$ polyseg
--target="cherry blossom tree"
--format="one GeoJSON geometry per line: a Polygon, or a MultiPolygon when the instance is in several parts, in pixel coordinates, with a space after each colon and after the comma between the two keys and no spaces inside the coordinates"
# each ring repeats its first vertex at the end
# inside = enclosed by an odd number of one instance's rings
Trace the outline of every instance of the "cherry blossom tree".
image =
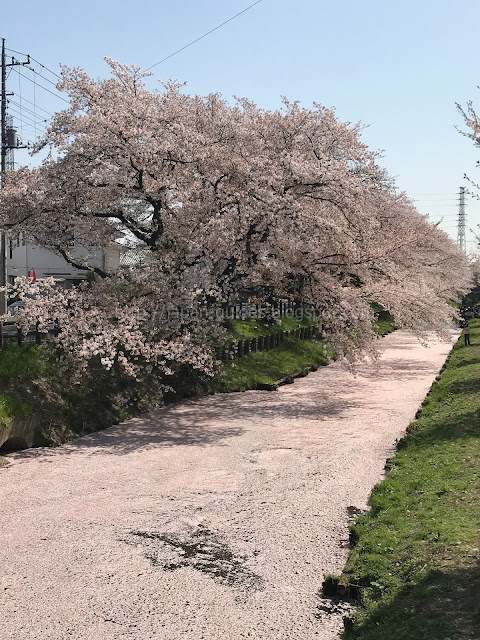
{"type": "Polygon", "coordinates": [[[221,338],[221,330],[202,312],[206,305],[236,301],[240,291],[256,290],[258,299],[294,297],[321,310],[325,336],[339,354],[351,359],[372,347],[373,301],[394,314],[398,324],[420,333],[433,329],[441,333],[452,312],[446,301],[468,290],[470,275],[468,264],[453,242],[417,211],[379,163],[380,155],[361,142],[361,125],[339,122],[333,111],[315,103],[311,110],[285,100],[280,111],[265,111],[244,98],[231,105],[216,94],[203,97],[187,95],[179,84],[168,83],[158,92],[147,91],[141,69],[107,60],[113,73],[110,79],[95,81],[81,70],[64,68],[59,87],[69,95],[71,107],[57,114],[39,146],[51,145],[56,155],[36,170],[21,169],[5,176],[0,213],[0,223],[5,230],[22,229],[32,240],[63,255],[71,264],[91,270],[91,281],[69,292],[56,291],[50,284],[18,283],[17,290],[27,302],[23,320],[59,318],[63,329],[58,339],[66,351],[85,363],[94,354],[109,368],[115,362],[136,376],[144,366],[167,372],[179,361],[207,371],[212,371],[212,345],[221,338]],[[121,233],[124,243],[138,248],[149,257],[141,263],[109,273],[70,252],[71,233],[82,246],[93,247],[115,241],[121,233]]]}

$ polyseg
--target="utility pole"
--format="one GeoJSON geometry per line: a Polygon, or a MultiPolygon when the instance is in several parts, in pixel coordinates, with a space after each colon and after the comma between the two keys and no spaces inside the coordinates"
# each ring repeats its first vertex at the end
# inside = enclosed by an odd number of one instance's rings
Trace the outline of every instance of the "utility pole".
{"type": "Polygon", "coordinates": [[[463,251],[466,255],[466,240],[465,231],[466,225],[465,202],[465,188],[460,187],[460,192],[458,222],[457,243],[461,251],[463,251]]]}
{"type": "MultiPolygon", "coordinates": [[[[1,79],[1,175],[0,189],[3,187],[4,177],[6,166],[6,103],[7,99],[6,86],[6,66],[5,43],[5,39],[2,39],[1,79]]],[[[6,287],[6,238],[4,230],[1,230],[0,245],[0,287],[6,287]]],[[[6,313],[6,305],[7,301],[6,292],[2,291],[0,294],[0,315],[6,313]]]]}
{"type": "MultiPolygon", "coordinates": [[[[27,61],[21,62],[12,57],[11,62],[7,63],[5,44],[5,39],[2,37],[1,66],[1,149],[0,153],[1,157],[1,163],[0,168],[1,174],[1,181],[0,188],[3,187],[6,169],[7,151],[16,148],[22,148],[12,140],[8,141],[7,132],[7,97],[13,93],[7,93],[6,84],[6,72],[8,67],[19,66],[25,66],[30,64],[30,56],[27,54],[27,61]]],[[[6,273],[7,269],[6,260],[6,238],[5,231],[2,230],[0,236],[0,287],[6,287],[6,273]]],[[[7,303],[7,297],[4,291],[0,293],[0,315],[6,313],[7,303]]]]}

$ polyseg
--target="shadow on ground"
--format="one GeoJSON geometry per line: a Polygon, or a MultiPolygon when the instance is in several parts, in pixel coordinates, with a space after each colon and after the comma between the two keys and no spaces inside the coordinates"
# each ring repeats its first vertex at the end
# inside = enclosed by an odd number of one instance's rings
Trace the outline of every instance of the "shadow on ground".
{"type": "Polygon", "coordinates": [[[385,362],[381,360],[373,364],[369,369],[359,372],[360,377],[367,379],[374,379],[380,377],[390,377],[397,380],[408,380],[418,377],[418,373],[430,374],[435,373],[437,369],[433,364],[426,362],[411,361],[398,358],[396,359],[390,359],[385,362]]]}
{"type": "Polygon", "coordinates": [[[422,420],[428,420],[430,424],[423,424],[421,430],[417,432],[415,427],[415,423],[409,428],[408,441],[408,445],[414,448],[425,447],[440,446],[442,442],[468,440],[472,438],[480,438],[480,432],[479,428],[480,420],[480,409],[462,413],[460,417],[456,414],[442,421],[432,418],[427,414],[422,420]]]}
{"type": "Polygon", "coordinates": [[[465,358],[458,362],[456,366],[459,367],[474,365],[476,365],[480,364],[480,358],[470,358],[472,359],[465,358]]]}
{"type": "Polygon", "coordinates": [[[397,358],[386,362],[378,362],[363,368],[360,376],[345,380],[345,369],[337,365],[329,370],[328,378],[324,374],[326,369],[322,369],[294,382],[295,397],[293,402],[289,391],[292,387],[281,387],[278,392],[260,391],[250,391],[204,397],[196,400],[190,400],[158,409],[143,417],[135,418],[124,423],[80,438],[56,448],[41,448],[12,453],[8,456],[18,460],[49,456],[70,454],[90,448],[92,455],[106,453],[124,455],[156,447],[187,446],[208,446],[218,444],[228,438],[241,436],[248,427],[254,429],[266,421],[287,424],[289,420],[302,420],[306,428],[311,428],[311,423],[333,418],[339,418],[369,401],[369,387],[378,377],[409,380],[420,372],[432,373],[432,365],[397,358]]]}
{"type": "Polygon", "coordinates": [[[343,384],[341,391],[336,384],[334,394],[330,387],[325,390],[319,389],[318,394],[312,394],[311,388],[299,391],[293,404],[289,394],[255,391],[214,396],[188,401],[158,409],[143,417],[132,419],[122,424],[85,436],[56,448],[31,449],[9,454],[16,459],[29,459],[42,456],[67,455],[90,448],[92,455],[106,452],[118,455],[123,455],[155,447],[186,446],[190,445],[201,446],[215,445],[228,438],[241,436],[247,427],[253,428],[265,421],[272,422],[289,420],[320,421],[327,417],[341,416],[359,404],[355,402],[342,399],[342,395],[351,392],[351,384],[343,384]]]}
{"type": "Polygon", "coordinates": [[[344,637],[371,640],[471,640],[480,639],[480,565],[450,570],[430,570],[426,576],[415,584],[404,588],[390,604],[381,607],[363,624],[355,629],[355,633],[346,633],[344,637]]]}
{"type": "Polygon", "coordinates": [[[449,385],[445,386],[446,391],[451,394],[469,394],[476,393],[480,392],[480,379],[476,379],[454,382],[449,385]]]}

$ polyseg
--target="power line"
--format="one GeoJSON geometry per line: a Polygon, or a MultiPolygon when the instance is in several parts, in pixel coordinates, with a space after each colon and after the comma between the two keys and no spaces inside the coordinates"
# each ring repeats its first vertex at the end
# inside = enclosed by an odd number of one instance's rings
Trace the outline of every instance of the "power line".
{"type": "Polygon", "coordinates": [[[31,101],[26,98],[22,96],[21,95],[21,100],[22,102],[26,102],[34,106],[47,114],[52,117],[55,115],[41,107],[40,107],[31,101]]]}
{"type": "MultiPolygon", "coordinates": [[[[46,129],[40,122],[36,121],[25,115],[23,116],[29,124],[33,127],[35,132],[35,128],[38,128],[43,130],[43,132],[46,132],[46,129]]],[[[13,113],[17,115],[14,117],[18,117],[22,115],[19,111],[10,107],[9,112],[13,111],[13,113]]]]}
{"type": "Polygon", "coordinates": [[[14,71],[24,78],[35,84],[54,96],[59,99],[70,105],[70,102],[61,96],[57,94],[56,94],[41,84],[36,82],[27,76],[24,75],[16,69],[14,69],[14,71]]]}
{"type": "Polygon", "coordinates": [[[18,80],[19,92],[18,94],[20,102],[19,106],[31,112],[33,112],[27,108],[23,106],[22,102],[26,102],[34,107],[34,109],[38,109],[42,111],[51,117],[53,117],[53,114],[45,109],[39,106],[34,102],[30,101],[27,97],[26,99],[22,94],[21,78],[21,74],[18,75],[18,80]]]}
{"type": "Polygon", "coordinates": [[[57,84],[57,83],[52,81],[46,77],[44,76],[39,74],[35,69],[28,67],[33,73],[41,78],[52,85],[56,88],[57,84]]]}
{"type": "Polygon", "coordinates": [[[4,48],[6,49],[4,50],[9,51],[13,53],[16,53],[17,55],[21,55],[25,57],[28,57],[28,54],[23,53],[9,48],[7,47],[4,48]]]}
{"type": "MultiPolygon", "coordinates": [[[[47,133],[47,130],[39,123],[32,120],[26,116],[23,117],[27,119],[23,124],[24,127],[29,127],[37,138],[37,130],[43,135],[47,133]]],[[[19,114],[18,111],[13,111],[13,116],[11,111],[9,108],[9,112],[13,118],[18,118],[19,114]]]]}
{"type": "Polygon", "coordinates": [[[31,59],[43,68],[48,71],[53,75],[60,79],[62,79],[62,76],[53,71],[41,63],[37,60],[35,58],[31,57],[31,59]]]}
{"type": "MultiPolygon", "coordinates": [[[[32,124],[25,122],[23,124],[23,130],[27,133],[22,134],[22,140],[26,137],[27,139],[30,135],[28,132],[29,129],[30,133],[34,133],[34,128],[32,124]]],[[[21,149],[17,150],[16,148],[15,151],[21,151],[21,149]]],[[[36,128],[39,128],[38,124],[36,128]]]]}
{"type": "Polygon", "coordinates": [[[438,214],[431,216],[428,214],[429,219],[433,219],[437,218],[439,219],[443,219],[447,218],[448,219],[457,219],[458,215],[459,214],[438,214]]]}
{"type": "Polygon", "coordinates": [[[236,18],[242,14],[246,12],[261,2],[263,0],[258,0],[252,4],[241,11],[224,22],[220,24],[201,36],[156,63],[147,68],[145,71],[148,71],[176,55],[182,51],[188,48],[222,27],[236,18]]]}
{"type": "MultiPolygon", "coordinates": [[[[37,113],[20,104],[11,99],[7,100],[7,104],[12,104],[19,108],[20,109],[29,113],[37,117],[37,113]]],[[[37,121],[40,122],[48,122],[48,119],[41,119],[37,121]]]]}
{"type": "Polygon", "coordinates": [[[61,79],[61,76],[44,65],[30,55],[11,49],[7,47],[6,46],[6,50],[12,53],[13,53],[27,57],[29,56],[31,60],[35,62],[43,68],[48,71],[53,75],[60,79],[61,79]]]}

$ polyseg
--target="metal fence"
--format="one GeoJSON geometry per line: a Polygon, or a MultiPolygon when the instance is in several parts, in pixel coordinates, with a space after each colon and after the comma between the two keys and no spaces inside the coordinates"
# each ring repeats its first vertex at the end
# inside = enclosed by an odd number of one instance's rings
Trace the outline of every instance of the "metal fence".
{"type": "MultiPolygon", "coordinates": [[[[315,337],[319,330],[319,325],[311,325],[307,327],[301,327],[294,329],[285,331],[281,331],[267,335],[232,342],[224,346],[217,349],[217,358],[223,360],[228,360],[236,356],[241,356],[253,352],[267,350],[277,347],[286,339],[293,337],[304,339],[311,339],[315,337]]],[[[6,342],[13,342],[19,345],[27,343],[40,345],[43,341],[47,340],[52,336],[58,335],[60,331],[60,327],[55,327],[46,331],[41,331],[36,328],[31,328],[27,333],[13,323],[0,324],[0,347],[3,347],[6,342]]]]}
{"type": "MultiPolygon", "coordinates": [[[[231,355],[240,356],[251,352],[267,350],[276,347],[288,337],[313,338],[320,325],[312,325],[305,327],[300,327],[287,331],[281,331],[271,334],[233,342],[217,349],[217,358],[225,361],[231,359],[231,355]]],[[[223,305],[221,309],[221,315],[224,319],[239,320],[270,318],[274,316],[299,315],[303,318],[310,314],[311,320],[318,319],[317,310],[304,307],[289,301],[280,301],[275,305],[268,306],[259,304],[245,303],[234,305],[223,305]]],[[[0,323],[0,349],[7,342],[12,342],[21,345],[27,343],[33,343],[39,345],[53,336],[57,336],[61,329],[56,322],[46,330],[39,330],[38,324],[29,328],[27,332],[14,322],[0,323]]]]}
{"type": "Polygon", "coordinates": [[[14,323],[0,323],[0,348],[3,347],[6,342],[12,342],[21,345],[27,343],[40,345],[43,341],[47,340],[52,336],[56,336],[60,331],[60,326],[55,326],[46,330],[39,330],[38,327],[32,327],[26,332],[14,323]]]}
{"type": "Polygon", "coordinates": [[[311,325],[306,327],[301,327],[286,331],[281,331],[271,334],[232,342],[227,345],[218,348],[216,355],[218,360],[227,361],[250,353],[272,349],[278,347],[288,338],[313,339],[318,335],[321,329],[320,325],[311,325]]]}

